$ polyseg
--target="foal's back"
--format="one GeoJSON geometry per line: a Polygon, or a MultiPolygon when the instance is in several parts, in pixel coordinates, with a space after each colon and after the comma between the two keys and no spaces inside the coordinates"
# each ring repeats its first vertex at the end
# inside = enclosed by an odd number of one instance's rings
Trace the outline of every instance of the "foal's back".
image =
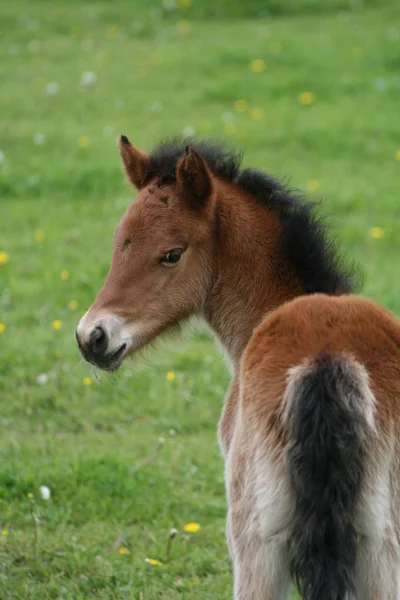
{"type": "Polygon", "coordinates": [[[349,355],[361,364],[368,372],[372,389],[379,403],[378,411],[383,419],[390,414],[394,419],[400,412],[397,408],[400,397],[400,321],[388,311],[369,300],[356,296],[328,296],[321,293],[308,296],[301,296],[284,304],[269,314],[255,331],[245,353],[243,364],[243,373],[257,379],[260,377],[269,387],[274,380],[282,392],[285,386],[287,375],[287,369],[325,353],[349,355]]]}
{"type": "Polygon", "coordinates": [[[300,297],[281,306],[267,316],[254,333],[243,356],[240,381],[240,404],[228,459],[227,482],[230,510],[228,528],[237,576],[236,598],[272,600],[285,598],[291,581],[295,580],[306,600],[397,600],[400,593],[399,569],[400,447],[400,323],[390,313],[368,300],[350,296],[333,297],[318,294],[300,297]]]}

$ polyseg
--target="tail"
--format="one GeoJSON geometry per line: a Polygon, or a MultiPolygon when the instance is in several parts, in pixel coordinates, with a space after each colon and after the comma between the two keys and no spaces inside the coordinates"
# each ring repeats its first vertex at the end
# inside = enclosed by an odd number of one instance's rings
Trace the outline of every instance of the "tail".
{"type": "Polygon", "coordinates": [[[290,437],[287,453],[287,467],[295,502],[294,517],[289,544],[289,553],[291,574],[304,600],[344,600],[354,589],[354,578],[357,553],[357,536],[354,524],[359,500],[364,480],[366,456],[365,443],[367,433],[375,428],[374,414],[375,401],[369,386],[367,373],[361,365],[349,357],[324,355],[304,366],[298,366],[291,370],[286,395],[286,416],[290,437]]]}

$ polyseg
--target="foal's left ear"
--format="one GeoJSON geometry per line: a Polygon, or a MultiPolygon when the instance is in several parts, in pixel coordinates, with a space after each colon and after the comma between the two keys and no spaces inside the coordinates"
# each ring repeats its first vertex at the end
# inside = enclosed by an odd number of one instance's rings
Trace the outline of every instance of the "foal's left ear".
{"type": "Polygon", "coordinates": [[[185,196],[190,203],[191,207],[198,210],[203,206],[210,195],[212,190],[212,186],[211,175],[208,167],[203,158],[191,147],[187,147],[184,154],[179,161],[177,165],[177,183],[179,191],[185,196]]]}
{"type": "Polygon", "coordinates": [[[141,189],[146,179],[146,176],[150,168],[150,156],[132,146],[127,136],[121,135],[119,143],[119,151],[124,165],[125,171],[129,179],[137,189],[141,189]]]}

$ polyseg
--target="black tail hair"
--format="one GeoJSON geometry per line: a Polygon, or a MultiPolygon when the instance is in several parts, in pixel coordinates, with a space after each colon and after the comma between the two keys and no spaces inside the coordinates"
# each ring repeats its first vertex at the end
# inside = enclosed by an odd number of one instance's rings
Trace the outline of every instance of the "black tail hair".
{"type": "Polygon", "coordinates": [[[366,418],[362,410],[362,396],[358,382],[344,357],[320,356],[304,373],[296,384],[289,408],[290,440],[287,452],[287,462],[289,477],[295,499],[294,520],[289,541],[289,553],[291,574],[304,600],[345,600],[348,594],[354,592],[354,576],[357,554],[357,539],[354,521],[364,478],[366,418]]]}

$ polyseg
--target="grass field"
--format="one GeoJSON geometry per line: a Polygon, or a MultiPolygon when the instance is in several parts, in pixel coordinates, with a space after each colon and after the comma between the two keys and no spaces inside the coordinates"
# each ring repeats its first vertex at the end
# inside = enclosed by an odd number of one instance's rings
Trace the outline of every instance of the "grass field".
{"type": "Polygon", "coordinates": [[[0,599],[231,599],[231,568],[224,537],[225,506],[222,463],[214,434],[229,376],[209,336],[202,332],[184,341],[166,343],[150,352],[146,364],[126,365],[114,376],[95,373],[80,358],[72,335],[78,319],[92,301],[108,269],[114,227],[132,199],[133,193],[123,179],[116,150],[117,134],[126,133],[137,146],[148,149],[162,136],[181,132],[226,138],[245,150],[245,165],[262,167],[323,200],[322,211],[329,213],[346,252],[360,262],[365,272],[364,293],[400,314],[399,239],[400,139],[400,11],[394,2],[357,2],[308,0],[233,2],[170,2],[110,2],[41,2],[17,0],[0,5],[0,398],[0,599]],[[183,531],[188,521],[202,526],[194,535],[183,531]],[[39,485],[50,487],[50,500],[40,498],[39,485]],[[167,547],[170,528],[179,530],[169,552],[167,547]],[[145,558],[163,562],[151,566],[145,558]]]}

